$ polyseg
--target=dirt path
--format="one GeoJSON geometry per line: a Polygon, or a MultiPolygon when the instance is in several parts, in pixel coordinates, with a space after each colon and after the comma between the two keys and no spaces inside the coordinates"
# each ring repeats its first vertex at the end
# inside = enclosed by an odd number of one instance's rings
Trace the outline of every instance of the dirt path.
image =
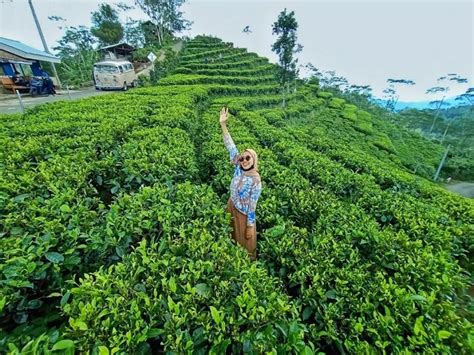
{"type": "Polygon", "coordinates": [[[459,194],[465,197],[470,198],[474,198],[474,182],[469,182],[455,181],[448,184],[444,184],[443,186],[448,190],[459,194]]]}
{"type": "Polygon", "coordinates": [[[180,41],[178,42],[172,46],[173,52],[174,50],[177,54],[177,52],[181,51],[181,50],[183,46],[183,41],[180,41]]]}

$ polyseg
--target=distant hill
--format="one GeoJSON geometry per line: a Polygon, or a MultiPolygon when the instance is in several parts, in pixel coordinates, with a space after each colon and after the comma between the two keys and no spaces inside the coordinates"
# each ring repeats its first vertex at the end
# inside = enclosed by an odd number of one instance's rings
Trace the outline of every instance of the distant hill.
{"type": "MultiPolygon", "coordinates": [[[[428,103],[430,103],[430,99],[426,101],[410,101],[412,102],[404,101],[399,101],[395,106],[396,111],[399,111],[407,108],[411,108],[420,110],[425,109],[430,109],[433,107],[428,103]]],[[[448,103],[453,107],[460,106],[459,102],[454,99],[457,97],[451,97],[443,101],[448,103]]],[[[386,100],[381,99],[376,97],[373,101],[373,102],[383,107],[387,106],[386,105],[386,100]]]]}
{"type": "Polygon", "coordinates": [[[474,180],[474,106],[459,106],[441,110],[436,118],[436,110],[429,110],[405,109],[396,114],[391,116],[390,120],[398,126],[403,127],[416,132],[435,143],[440,143],[447,147],[448,143],[451,146],[449,155],[443,170],[445,174],[461,180],[474,180]]]}

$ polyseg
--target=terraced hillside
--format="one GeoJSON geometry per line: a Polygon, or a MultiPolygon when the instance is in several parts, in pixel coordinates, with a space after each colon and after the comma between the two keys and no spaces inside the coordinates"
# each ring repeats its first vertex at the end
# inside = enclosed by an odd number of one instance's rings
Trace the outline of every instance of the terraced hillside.
{"type": "Polygon", "coordinates": [[[54,348],[65,352],[116,353],[340,353],[425,352],[470,353],[473,349],[472,313],[467,292],[472,283],[469,259],[472,255],[474,210],[472,201],[452,194],[409,171],[417,161],[435,159],[432,149],[423,150],[424,141],[308,84],[291,93],[284,109],[275,76],[275,67],[265,59],[215,38],[199,36],[187,43],[174,74],[162,79],[159,86],[81,100],[43,105],[23,115],[2,116],[0,128],[0,234],[0,272],[1,350],[43,353],[54,348]],[[230,107],[229,129],[239,149],[253,147],[259,154],[263,191],[257,208],[258,262],[253,262],[230,238],[229,216],[224,212],[232,171],[218,122],[218,112],[224,104],[230,107]]]}

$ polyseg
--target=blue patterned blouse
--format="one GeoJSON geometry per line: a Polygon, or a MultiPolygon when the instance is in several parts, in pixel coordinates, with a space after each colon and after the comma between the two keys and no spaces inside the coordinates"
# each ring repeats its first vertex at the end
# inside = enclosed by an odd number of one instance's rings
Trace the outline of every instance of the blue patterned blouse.
{"type": "Polygon", "coordinates": [[[231,199],[236,209],[247,216],[247,226],[254,226],[256,221],[256,205],[262,190],[261,182],[259,178],[254,176],[246,176],[238,161],[239,153],[230,135],[225,133],[224,138],[224,144],[229,152],[231,164],[232,163],[236,165],[230,187],[231,199]]]}

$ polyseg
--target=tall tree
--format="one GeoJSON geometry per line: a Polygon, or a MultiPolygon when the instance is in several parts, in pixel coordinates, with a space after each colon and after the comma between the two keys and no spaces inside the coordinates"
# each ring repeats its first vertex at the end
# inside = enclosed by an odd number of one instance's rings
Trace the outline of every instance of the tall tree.
{"type": "MultiPolygon", "coordinates": [[[[462,94],[459,95],[454,99],[462,105],[469,106],[464,112],[466,117],[462,120],[461,129],[461,137],[463,138],[460,143],[464,141],[466,134],[466,123],[473,117],[474,97],[474,87],[470,87],[462,94]]],[[[443,135],[442,141],[445,138],[449,124],[443,135]]],[[[456,117],[451,117],[448,123],[452,123],[456,117]]],[[[461,83],[466,83],[463,79],[461,83]]],[[[467,78],[466,81],[467,83],[467,78]]],[[[462,114],[461,117],[462,119],[462,114]]]]}
{"type": "Polygon", "coordinates": [[[92,18],[92,23],[91,32],[94,36],[98,38],[101,45],[111,45],[117,43],[121,41],[124,35],[124,29],[118,17],[118,12],[108,4],[102,3],[97,11],[91,12],[92,18]]]}
{"type": "Polygon", "coordinates": [[[347,91],[349,87],[349,85],[348,81],[345,77],[336,75],[336,71],[332,70],[328,70],[323,73],[320,81],[322,86],[330,87],[333,88],[342,93],[347,91]]]}
{"type": "Polygon", "coordinates": [[[98,55],[94,48],[96,41],[87,27],[83,26],[76,27],[67,27],[64,36],[58,41],[58,45],[53,48],[58,54],[61,59],[61,64],[58,66],[58,70],[62,79],[65,83],[70,85],[81,84],[91,80],[92,66],[98,58],[98,55]]]}
{"type": "Polygon", "coordinates": [[[430,88],[426,90],[426,94],[435,95],[442,93],[443,95],[441,99],[433,100],[429,104],[436,110],[434,115],[433,118],[432,124],[430,128],[429,133],[431,133],[433,129],[438,116],[440,111],[443,106],[446,106],[446,103],[444,101],[446,94],[450,89],[449,85],[445,84],[444,86],[443,84],[447,80],[447,76],[442,76],[437,79],[437,82],[443,86],[435,86],[430,88]]]}
{"type": "Polygon", "coordinates": [[[54,47],[54,50],[58,51],[58,54],[62,59],[76,56],[78,54],[83,51],[91,51],[94,49],[93,46],[96,42],[90,31],[87,27],[83,26],[75,27],[71,26],[71,27],[68,26],[64,35],[58,42],[58,46],[54,47]]]}
{"type": "Polygon", "coordinates": [[[272,46],[272,49],[279,57],[280,70],[279,75],[280,82],[283,88],[283,106],[285,106],[286,95],[289,91],[290,82],[296,79],[298,74],[297,63],[298,60],[293,56],[300,52],[303,48],[300,44],[296,43],[297,39],[297,32],[298,25],[294,15],[294,11],[287,13],[286,7],[279,15],[277,21],[273,23],[272,30],[272,34],[279,36],[276,41],[272,46]]]}
{"type": "Polygon", "coordinates": [[[371,97],[372,93],[372,87],[371,89],[370,85],[350,85],[349,89],[349,92],[354,93],[358,95],[360,95],[368,99],[371,97]]]}
{"type": "Polygon", "coordinates": [[[440,111],[443,107],[449,106],[450,105],[443,101],[446,97],[447,92],[451,89],[453,82],[457,84],[464,84],[468,82],[467,78],[461,78],[458,74],[454,73],[450,73],[445,76],[439,77],[437,81],[439,85],[428,89],[425,93],[434,95],[436,94],[443,93],[443,97],[440,99],[431,101],[430,105],[434,107],[435,111],[435,115],[433,117],[433,121],[429,131],[431,133],[434,127],[436,120],[439,115],[440,111]]]}
{"type": "Polygon", "coordinates": [[[411,80],[407,79],[394,79],[391,78],[387,79],[387,83],[389,83],[389,86],[385,89],[383,90],[384,96],[386,100],[386,106],[385,108],[390,111],[395,111],[396,105],[398,101],[399,97],[396,86],[399,85],[415,85],[415,82],[411,80]]]}
{"type": "Polygon", "coordinates": [[[190,28],[192,22],[184,19],[183,14],[179,9],[185,2],[185,0],[135,0],[135,2],[150,18],[155,28],[155,34],[158,40],[159,45],[162,45],[166,39],[166,35],[173,35],[182,31],[190,28]]]}
{"type": "Polygon", "coordinates": [[[124,27],[124,40],[129,44],[135,47],[143,47],[145,44],[145,34],[143,30],[143,21],[139,20],[135,20],[130,17],[127,17],[124,27]]]}
{"type": "Polygon", "coordinates": [[[474,87],[471,87],[467,89],[466,92],[456,97],[456,100],[466,105],[470,105],[470,106],[474,105],[474,87]]]}

